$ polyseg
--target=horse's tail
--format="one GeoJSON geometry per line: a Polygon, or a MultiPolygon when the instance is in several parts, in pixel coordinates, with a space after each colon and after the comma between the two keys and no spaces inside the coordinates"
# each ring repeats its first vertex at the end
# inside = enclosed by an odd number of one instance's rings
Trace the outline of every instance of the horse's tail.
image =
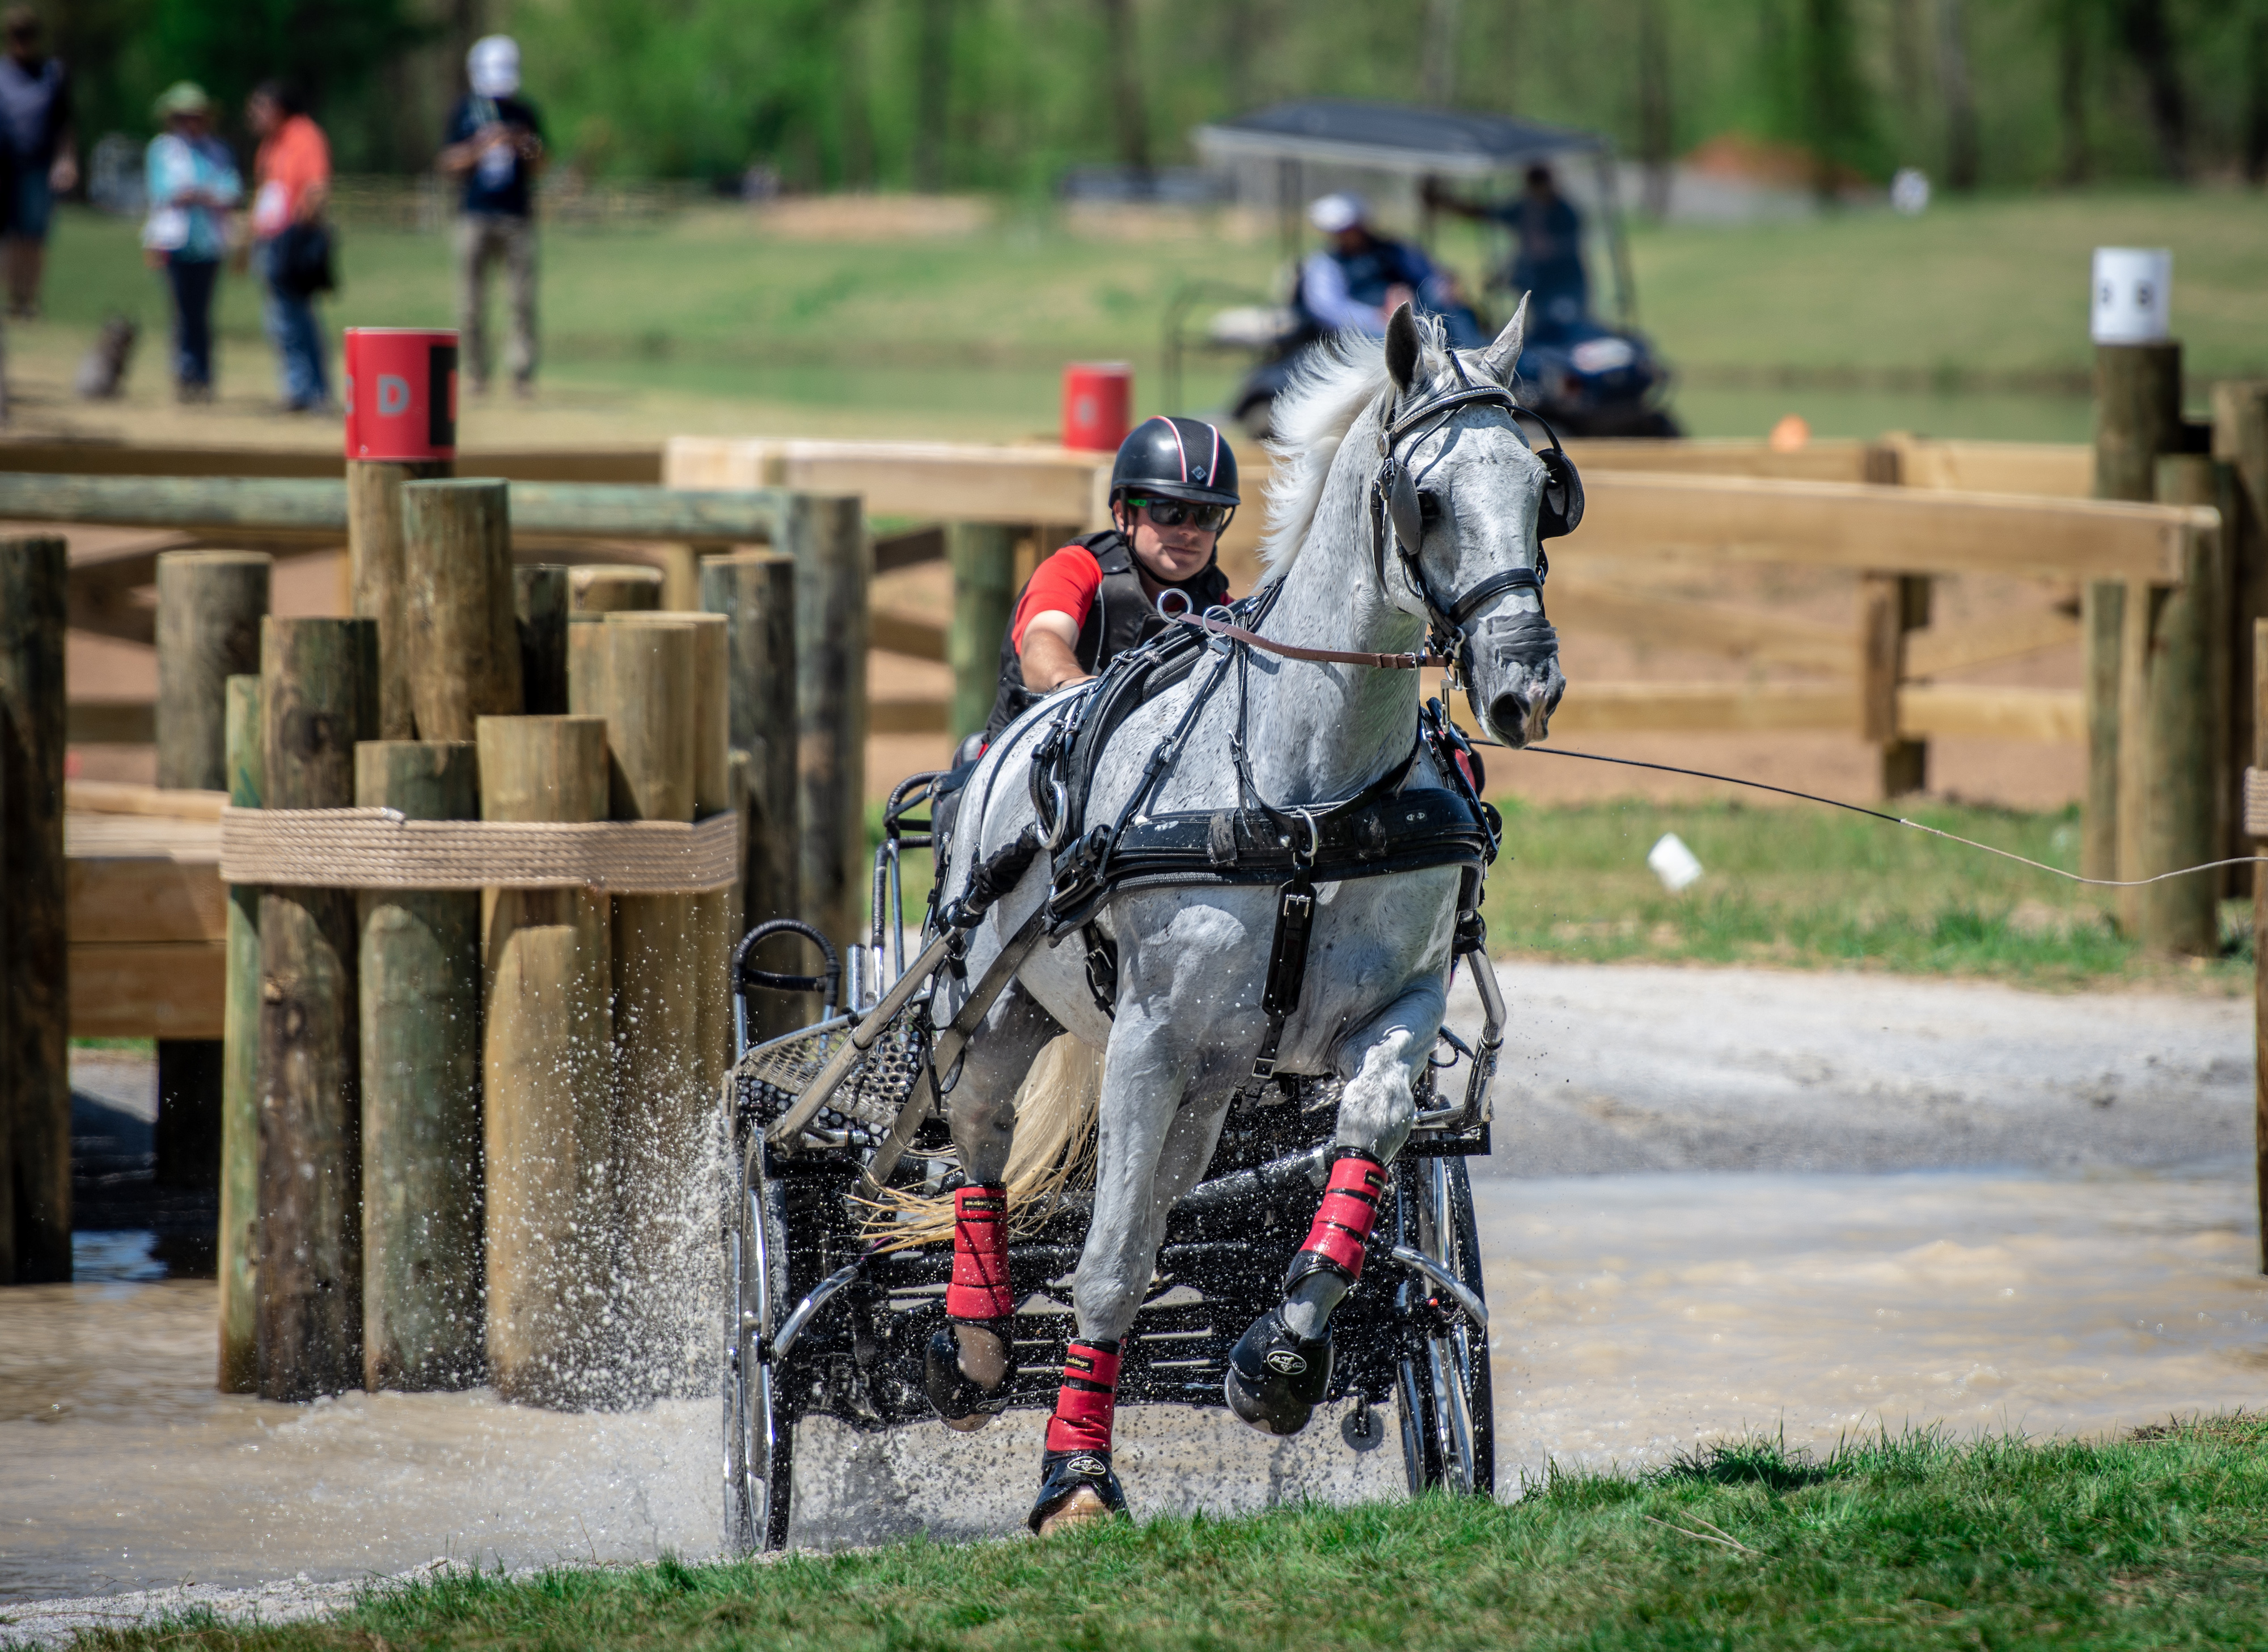
{"type": "MultiPolygon", "coordinates": [[[[1104,1054],[1065,1033],[1051,1041],[1037,1057],[1014,1097],[1015,1130],[1005,1175],[1012,1233],[1029,1234],[1052,1216],[1061,1193],[1070,1187],[1091,1185],[1104,1054]]],[[[928,1196],[907,1190],[885,1189],[877,1199],[865,1232],[886,1250],[951,1241],[954,1204],[951,1195],[928,1196]]]]}

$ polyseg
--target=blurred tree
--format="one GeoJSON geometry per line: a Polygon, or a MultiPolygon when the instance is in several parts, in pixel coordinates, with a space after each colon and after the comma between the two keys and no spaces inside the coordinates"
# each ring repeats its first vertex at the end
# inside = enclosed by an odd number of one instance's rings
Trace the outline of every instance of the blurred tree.
{"type": "Polygon", "coordinates": [[[952,0],[918,0],[918,43],[917,55],[913,176],[916,188],[933,193],[945,188],[948,103],[953,76],[952,48],[952,0]]]}
{"type": "Polygon", "coordinates": [[[1461,0],[1428,0],[1419,91],[1420,100],[1426,104],[1445,107],[1454,103],[1457,88],[1457,60],[1461,0]]]}
{"type": "Polygon", "coordinates": [[[1970,77],[1966,27],[1962,0],[1938,0],[1938,77],[1946,111],[1946,182],[1952,190],[1964,193],[1975,190],[1980,173],[1977,107],[1970,77]]]}
{"type": "Polygon", "coordinates": [[[1130,0],[1099,0],[1104,26],[1104,74],[1108,88],[1118,163],[1138,178],[1146,178],[1152,171],[1148,117],[1143,92],[1139,41],[1130,0]]]}
{"type": "Polygon", "coordinates": [[[2177,181],[2188,176],[2188,107],[2163,0],[2120,0],[2118,17],[2121,41],[2145,80],[2151,125],[2163,175],[2177,181]]]}
{"type": "Polygon", "coordinates": [[[2268,0],[2254,0],[2244,20],[2243,60],[2246,107],[2242,158],[2244,177],[2256,187],[2268,182],[2268,0]]]}
{"type": "Polygon", "coordinates": [[[1800,144],[1812,157],[1815,188],[1822,197],[1833,195],[1847,172],[1867,175],[1878,171],[1877,140],[1871,93],[1859,66],[1856,26],[1850,0],[1793,0],[1792,11],[1783,14],[1781,0],[1765,0],[1764,18],[1768,55],[1777,60],[1781,134],[1800,144]]]}

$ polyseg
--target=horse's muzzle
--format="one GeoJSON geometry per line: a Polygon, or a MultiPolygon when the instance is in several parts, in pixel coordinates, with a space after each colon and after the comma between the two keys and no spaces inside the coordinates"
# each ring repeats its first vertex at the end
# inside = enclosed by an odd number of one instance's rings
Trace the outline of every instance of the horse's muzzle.
{"type": "Polygon", "coordinates": [[[1491,735],[1509,747],[1521,748],[1547,736],[1549,718],[1567,686],[1558,664],[1556,631],[1540,610],[1493,614],[1469,633],[1469,670],[1472,706],[1491,735]]]}

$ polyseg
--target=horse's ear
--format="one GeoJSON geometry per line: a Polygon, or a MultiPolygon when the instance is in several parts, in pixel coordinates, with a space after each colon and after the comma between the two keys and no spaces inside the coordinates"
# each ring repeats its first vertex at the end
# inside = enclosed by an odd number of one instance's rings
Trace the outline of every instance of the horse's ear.
{"type": "Polygon", "coordinates": [[[1489,374],[1508,388],[1512,384],[1523,348],[1525,322],[1529,298],[1524,293],[1513,315],[1484,356],[1482,365],[1489,374]]]}
{"type": "Polygon", "coordinates": [[[1385,358],[1388,372],[1400,392],[1406,394],[1413,386],[1421,353],[1419,333],[1410,305],[1406,301],[1397,308],[1388,324],[1385,338],[1385,358]]]}

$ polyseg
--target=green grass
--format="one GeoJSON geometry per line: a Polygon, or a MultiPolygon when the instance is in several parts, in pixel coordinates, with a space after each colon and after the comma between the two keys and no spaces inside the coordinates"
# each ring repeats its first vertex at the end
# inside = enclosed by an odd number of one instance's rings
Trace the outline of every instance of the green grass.
{"type": "Polygon", "coordinates": [[[953,1547],[920,1542],[773,1563],[556,1570],[522,1580],[465,1572],[370,1596],[340,1621],[239,1632],[192,1619],[161,1630],[85,1636],[82,1647],[255,1648],[2154,1648],[2258,1646],[2268,1604],[2268,1420],[2242,1416],[2155,1429],[2117,1442],[1950,1441],[1929,1432],[1849,1444],[1818,1460],[1768,1439],[1718,1445],[1644,1477],[1555,1472],[1506,1505],[1432,1498],[1410,1505],[1287,1508],[1248,1519],[1166,1518],[1052,1538],[953,1547]]]}
{"type": "MultiPolygon", "coordinates": [[[[1645,960],[1851,968],[1998,977],[2036,985],[2067,985],[2152,972],[2133,943],[2117,931],[2102,892],[1918,832],[1821,807],[1745,807],[1737,802],[1670,805],[1633,801],[1535,808],[1506,798],[1506,853],[1491,874],[1487,912],[1491,946],[1500,953],[1578,962],[1645,960]],[[1682,894],[1669,894],[1646,864],[1646,854],[1665,832],[1679,835],[1704,866],[1704,877],[1682,894]]],[[[1906,808],[1919,822],[2067,870],[2076,870],[2080,826],[2076,808],[2043,814],[1934,804],[1906,808]]],[[[2205,977],[2231,992],[2250,974],[2250,911],[2224,906],[2224,957],[2202,968],[2205,977]]]]}
{"type": "MultiPolygon", "coordinates": [[[[2175,316],[2194,376],[2268,371],[2268,311],[2256,275],[2268,264],[2268,210],[2259,196],[2227,191],[2104,191],[1987,197],[1940,206],[1916,220],[1873,210],[1747,226],[1635,227],[1631,241],[1643,322],[1692,381],[1679,405],[1697,433],[1758,435],[1783,412],[1802,412],[1821,434],[1870,435],[1896,426],[1945,435],[2081,440],[2088,418],[2085,396],[2026,392],[2086,373],[2088,252],[2097,243],[2167,245],[2176,251],[2175,316]]],[[[549,379],[569,387],[662,390],[879,414],[927,411],[956,433],[1015,437],[1053,428],[1063,361],[1127,357],[1138,364],[1142,398],[1160,394],[1157,350],[1167,299],[1193,276],[1264,291],[1279,274],[1276,243],[1166,237],[1149,243],[1075,237],[1048,217],[1010,211],[994,230],[957,238],[872,243],[778,241],[740,209],[711,208],[635,228],[550,228],[544,236],[543,318],[549,379]]],[[[444,237],[348,225],[342,242],[342,291],[326,306],[330,324],[448,325],[454,320],[450,254],[444,237]]],[[[55,235],[48,299],[55,325],[89,334],[107,313],[122,311],[162,331],[166,310],[159,281],[139,262],[135,225],[67,209],[55,235]]],[[[224,280],[217,321],[232,350],[260,347],[255,296],[247,280],[224,280]]],[[[1226,393],[1234,365],[1216,358],[1192,369],[1187,402],[1201,406],[1226,393]]],[[[1484,243],[1459,226],[1440,247],[1470,278],[1484,273],[1484,243]]],[[[164,371],[151,347],[136,375],[164,371]]]]}

